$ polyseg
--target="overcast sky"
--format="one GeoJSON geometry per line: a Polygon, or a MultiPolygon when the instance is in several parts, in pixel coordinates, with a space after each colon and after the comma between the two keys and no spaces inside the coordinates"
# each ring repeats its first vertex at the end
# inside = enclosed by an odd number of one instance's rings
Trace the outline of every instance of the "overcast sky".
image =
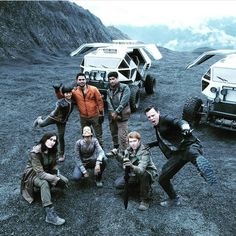
{"type": "Polygon", "coordinates": [[[101,20],[106,26],[111,25],[133,25],[138,26],[164,24],[173,27],[192,26],[194,27],[203,23],[205,19],[226,16],[232,16],[236,17],[236,1],[232,0],[231,1],[225,0],[200,0],[196,1],[192,0],[146,0],[84,0],[73,0],[79,5],[88,10],[93,14],[100,18],[101,20]]]}

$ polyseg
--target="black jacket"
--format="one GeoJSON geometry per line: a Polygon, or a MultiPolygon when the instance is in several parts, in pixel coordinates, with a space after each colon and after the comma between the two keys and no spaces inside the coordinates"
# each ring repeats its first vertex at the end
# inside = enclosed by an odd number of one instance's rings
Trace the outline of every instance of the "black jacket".
{"type": "Polygon", "coordinates": [[[56,108],[51,112],[50,117],[58,122],[63,123],[67,122],[69,116],[73,109],[73,103],[68,101],[64,98],[58,100],[56,104],[56,108]]]}
{"type": "Polygon", "coordinates": [[[187,123],[186,121],[174,118],[172,118],[169,116],[160,116],[159,123],[153,128],[155,128],[157,141],[147,144],[151,147],[155,146],[159,146],[164,155],[167,156],[171,155],[173,152],[186,150],[191,144],[196,143],[200,143],[200,142],[191,132],[187,135],[183,135],[182,130],[181,128],[182,124],[187,123]]]}

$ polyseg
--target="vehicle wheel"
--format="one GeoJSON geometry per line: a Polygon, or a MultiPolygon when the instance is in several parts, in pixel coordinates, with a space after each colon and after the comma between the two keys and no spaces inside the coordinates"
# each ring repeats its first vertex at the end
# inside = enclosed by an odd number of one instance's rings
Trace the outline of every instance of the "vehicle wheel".
{"type": "Polygon", "coordinates": [[[196,97],[191,97],[189,98],[188,98],[184,106],[182,116],[183,119],[190,123],[190,125],[195,126],[197,126],[199,123],[201,119],[201,116],[200,111],[201,113],[203,109],[202,104],[203,104],[202,100],[196,97]]]}
{"type": "Polygon", "coordinates": [[[130,98],[130,104],[131,112],[135,112],[139,107],[140,101],[140,90],[138,86],[130,86],[131,93],[130,98]]]}
{"type": "Polygon", "coordinates": [[[149,94],[153,94],[155,92],[156,86],[156,79],[150,75],[148,74],[146,77],[144,85],[146,93],[149,94]]]}

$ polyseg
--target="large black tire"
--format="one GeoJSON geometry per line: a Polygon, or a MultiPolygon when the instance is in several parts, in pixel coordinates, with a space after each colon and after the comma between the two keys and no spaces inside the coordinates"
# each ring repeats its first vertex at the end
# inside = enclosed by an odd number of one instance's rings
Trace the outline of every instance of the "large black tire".
{"type": "Polygon", "coordinates": [[[188,122],[193,126],[197,126],[199,123],[201,119],[201,113],[203,109],[202,104],[203,104],[202,100],[196,97],[189,97],[186,102],[183,109],[182,118],[188,122]]]}
{"type": "Polygon", "coordinates": [[[147,94],[153,94],[155,92],[156,88],[156,79],[150,75],[148,74],[146,77],[144,84],[145,90],[147,94]]]}
{"type": "Polygon", "coordinates": [[[135,112],[139,107],[140,101],[140,90],[138,86],[133,85],[131,86],[130,87],[131,93],[130,100],[130,104],[131,112],[135,112]]]}
{"type": "Polygon", "coordinates": [[[197,157],[196,162],[197,167],[201,175],[210,185],[214,185],[218,184],[218,182],[213,170],[213,169],[210,163],[207,159],[202,156],[198,156],[200,157],[197,157]]]}

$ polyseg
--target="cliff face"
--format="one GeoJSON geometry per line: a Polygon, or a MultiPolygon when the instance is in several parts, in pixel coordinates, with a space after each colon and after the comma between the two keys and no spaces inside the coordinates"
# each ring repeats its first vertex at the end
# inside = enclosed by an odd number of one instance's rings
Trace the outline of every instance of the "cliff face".
{"type": "Polygon", "coordinates": [[[103,25],[100,19],[81,7],[73,3],[64,1],[55,1],[15,2],[6,2],[0,2],[0,59],[26,60],[26,58],[39,58],[40,56],[51,55],[57,56],[62,55],[67,55],[83,43],[88,42],[107,42],[122,37],[122,33],[117,35],[113,36],[111,31],[103,25]]]}

